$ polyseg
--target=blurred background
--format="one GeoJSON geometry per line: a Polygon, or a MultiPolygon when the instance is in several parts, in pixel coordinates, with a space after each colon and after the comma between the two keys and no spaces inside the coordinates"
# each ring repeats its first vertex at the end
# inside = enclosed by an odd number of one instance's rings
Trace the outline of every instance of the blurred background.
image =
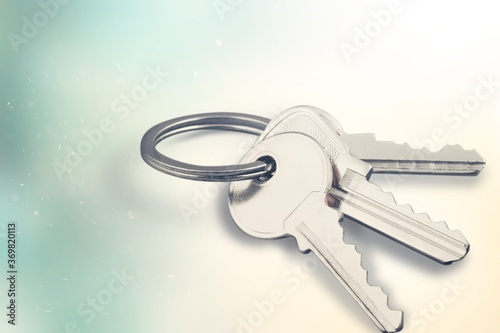
{"type": "MultiPolygon", "coordinates": [[[[462,230],[472,247],[465,260],[444,267],[348,220],[343,221],[346,241],[356,244],[372,284],[384,286],[393,308],[405,310],[405,332],[493,332],[500,323],[495,307],[499,298],[500,258],[498,210],[500,123],[500,38],[499,4],[484,0],[474,2],[389,0],[366,1],[230,0],[155,1],[1,0],[0,5],[0,276],[8,277],[7,254],[8,223],[16,223],[17,314],[15,327],[7,323],[9,281],[0,278],[1,332],[242,332],[330,332],[343,329],[353,332],[377,332],[376,327],[314,256],[299,253],[293,240],[265,241],[248,237],[233,223],[227,207],[227,184],[198,183],[165,175],[144,164],[138,147],[143,134],[153,125],[171,118],[196,113],[222,111],[241,112],[270,117],[291,106],[308,104],[322,108],[337,118],[347,133],[373,132],[380,139],[427,146],[435,150],[446,144],[460,144],[468,149],[475,148],[488,162],[478,177],[372,176],[372,180],[393,193],[399,203],[411,203],[416,211],[427,212],[434,221],[446,220],[451,228],[462,230]]],[[[235,133],[209,132],[179,136],[160,144],[161,151],[185,162],[213,165],[238,162],[256,137],[235,133]]]]}

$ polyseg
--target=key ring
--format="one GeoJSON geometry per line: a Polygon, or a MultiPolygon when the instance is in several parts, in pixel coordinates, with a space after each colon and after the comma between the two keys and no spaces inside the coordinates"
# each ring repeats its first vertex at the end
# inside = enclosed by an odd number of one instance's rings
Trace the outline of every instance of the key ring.
{"type": "Polygon", "coordinates": [[[216,112],[218,113],[207,113],[191,115],[172,119],[158,124],[147,131],[143,137],[141,143],[141,154],[145,162],[157,170],[167,174],[186,179],[201,181],[231,181],[253,179],[263,177],[274,169],[274,164],[261,161],[256,161],[251,163],[236,165],[214,166],[203,166],[186,163],[170,158],[162,154],[156,149],[156,145],[163,140],[171,136],[190,131],[211,129],[212,130],[225,130],[234,131],[257,135],[260,135],[266,127],[270,120],[266,118],[247,114],[235,113],[216,112]]]}

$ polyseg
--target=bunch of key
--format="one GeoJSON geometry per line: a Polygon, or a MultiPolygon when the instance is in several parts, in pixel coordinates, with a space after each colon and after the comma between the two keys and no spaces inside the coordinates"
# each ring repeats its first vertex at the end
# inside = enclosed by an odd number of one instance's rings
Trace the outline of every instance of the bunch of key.
{"type": "Polygon", "coordinates": [[[269,171],[257,179],[230,182],[229,191],[229,204],[232,217],[241,230],[254,237],[269,239],[294,236],[301,252],[312,251],[329,270],[383,333],[402,330],[403,324],[403,313],[389,308],[387,296],[380,287],[371,286],[367,281],[367,273],[361,265],[361,257],[353,245],[344,243],[343,228],[339,223],[345,215],[390,238],[443,264],[447,264],[462,259],[469,251],[469,244],[460,231],[450,230],[445,222],[433,222],[428,215],[415,213],[410,205],[398,205],[391,193],[385,192],[377,185],[368,181],[372,172],[386,173],[478,175],[485,163],[475,150],[465,150],[459,146],[447,146],[437,152],[413,149],[409,145],[375,141],[374,135],[351,135],[344,133],[336,120],[326,112],[310,106],[299,106],[287,110],[271,120],[252,148],[242,159],[241,164],[260,160],[269,164],[269,171]]]}
{"type": "Polygon", "coordinates": [[[345,134],[339,124],[330,114],[312,106],[298,106],[285,111],[272,120],[250,115],[231,113],[202,114],[182,117],[156,125],[144,135],[141,145],[142,156],[149,165],[165,173],[188,179],[215,181],[231,181],[229,188],[229,204],[232,217],[241,230],[256,238],[273,239],[291,236],[296,239],[300,251],[314,253],[373,321],[382,332],[394,332],[403,328],[403,313],[389,308],[388,297],[381,288],[370,285],[367,280],[367,273],[361,265],[361,257],[353,245],[344,243],[343,228],[340,223],[344,215],[442,264],[448,264],[463,258],[469,250],[469,244],[460,231],[450,230],[445,222],[433,222],[426,213],[415,213],[410,205],[398,205],[391,193],[385,192],[377,185],[369,181],[371,173],[395,173],[451,175],[477,175],[486,163],[475,150],[466,150],[458,146],[446,146],[435,153],[425,149],[415,149],[406,144],[378,141],[373,134],[345,134]],[[198,129],[217,129],[241,131],[260,135],[254,145],[237,166],[203,167],[177,161],[161,154],[155,147],[158,142],[172,135],[198,129]]]}

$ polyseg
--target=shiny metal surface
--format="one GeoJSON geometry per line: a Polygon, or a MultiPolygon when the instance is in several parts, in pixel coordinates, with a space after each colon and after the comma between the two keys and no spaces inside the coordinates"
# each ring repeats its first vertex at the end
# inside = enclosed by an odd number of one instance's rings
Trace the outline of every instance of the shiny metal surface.
{"type": "Polygon", "coordinates": [[[476,150],[467,150],[459,145],[446,145],[437,151],[430,151],[426,147],[414,148],[406,143],[397,143],[390,141],[377,141],[374,134],[368,133],[366,134],[343,134],[341,140],[349,146],[351,154],[359,158],[372,165],[374,173],[422,174],[435,175],[467,175],[474,176],[480,173],[485,165],[484,159],[478,154],[476,150]]]}
{"type": "Polygon", "coordinates": [[[399,205],[392,194],[384,191],[377,185],[367,181],[365,177],[351,170],[347,169],[344,175],[337,186],[331,188],[330,194],[340,201],[339,209],[346,215],[371,228],[443,264],[448,264],[463,258],[469,252],[469,243],[461,232],[457,230],[450,230],[445,221],[435,222],[425,213],[415,213],[410,205],[399,205]]]}
{"type": "Polygon", "coordinates": [[[171,136],[190,131],[199,130],[224,130],[235,131],[257,135],[263,131],[267,124],[268,119],[251,115],[236,113],[205,113],[180,117],[163,122],[153,127],[146,132],[141,141],[141,154],[145,162],[154,168],[160,171],[177,177],[194,180],[205,181],[226,181],[258,178],[266,174],[271,166],[263,162],[258,161],[241,165],[213,166],[201,166],[182,162],[168,157],[162,154],[156,149],[156,145],[163,140],[171,136]]]}
{"type": "Polygon", "coordinates": [[[339,208],[344,214],[385,235],[441,263],[448,263],[462,259],[468,252],[469,244],[460,231],[449,229],[445,222],[432,222],[427,214],[416,214],[410,205],[398,205],[391,193],[384,192],[376,185],[367,180],[371,172],[371,166],[363,161],[349,154],[349,147],[341,141],[340,132],[336,126],[331,126],[327,118],[322,116],[323,111],[304,107],[288,109],[271,122],[256,143],[263,142],[276,135],[280,135],[284,133],[302,133],[316,140],[327,154],[334,173],[334,178],[330,192],[332,205],[339,208]]]}
{"type": "Polygon", "coordinates": [[[259,159],[271,157],[276,161],[276,169],[274,175],[266,181],[250,180],[230,183],[229,194],[229,204],[231,213],[237,225],[245,232],[254,237],[270,239],[288,236],[295,237],[300,250],[304,252],[310,250],[317,256],[378,327],[382,332],[394,332],[400,330],[403,324],[403,315],[401,311],[392,310],[388,306],[387,296],[380,287],[374,287],[367,282],[367,273],[361,265],[361,257],[352,244],[345,244],[343,237],[343,229],[340,225],[341,213],[336,209],[332,209],[326,205],[326,197],[333,181],[333,174],[329,159],[320,145],[314,140],[304,135],[287,133],[270,137],[256,145],[244,156],[241,163],[250,163],[259,159]]]}
{"type": "MultiPolygon", "coordinates": [[[[164,173],[183,178],[202,181],[230,181],[257,178],[266,174],[271,166],[260,161],[243,165],[209,166],[202,166],[185,163],[168,157],[157,151],[156,145],[168,137],[190,131],[211,129],[236,131],[258,135],[262,134],[270,120],[262,117],[238,113],[221,113],[200,114],[185,116],[166,121],[155,126],[146,132],[141,143],[141,153],[143,158],[150,166],[164,173]]],[[[466,150],[459,146],[446,146],[436,152],[432,152],[424,148],[420,149],[415,149],[406,144],[399,144],[392,142],[376,141],[374,134],[345,134],[336,119],[321,109],[310,106],[296,106],[287,111],[292,112],[303,110],[314,110],[327,121],[340,138],[349,148],[353,156],[365,161],[373,166],[372,173],[434,174],[445,175],[477,175],[485,165],[485,160],[474,150],[466,150]]],[[[281,122],[279,117],[272,122],[281,122]]]]}
{"type": "Polygon", "coordinates": [[[366,162],[372,166],[372,173],[418,174],[435,175],[468,175],[473,176],[478,175],[485,165],[484,159],[474,150],[467,150],[459,145],[446,145],[437,151],[431,151],[424,147],[414,148],[406,143],[398,143],[390,141],[378,141],[373,133],[359,134],[348,134],[343,131],[338,121],[328,113],[318,108],[311,106],[296,106],[287,110],[271,121],[265,131],[270,131],[274,123],[280,123],[286,118],[286,114],[309,110],[315,112],[329,123],[335,133],[339,136],[341,141],[348,146],[351,155],[366,162]]]}

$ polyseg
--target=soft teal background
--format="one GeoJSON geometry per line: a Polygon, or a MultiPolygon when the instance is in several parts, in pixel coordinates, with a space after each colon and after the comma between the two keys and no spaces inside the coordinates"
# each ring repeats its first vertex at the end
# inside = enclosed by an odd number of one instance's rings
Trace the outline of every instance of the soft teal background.
{"type": "MultiPolygon", "coordinates": [[[[67,322],[75,322],[82,332],[237,332],[238,318],[246,318],[254,309],[253,301],[267,299],[273,289],[285,290],[286,302],[254,332],[328,332],[344,329],[353,333],[377,330],[325,270],[320,268],[297,292],[290,292],[282,281],[283,274],[304,259],[291,241],[265,242],[247,237],[236,228],[227,210],[225,183],[217,186],[176,179],[151,169],[140,159],[139,145],[142,135],[154,124],[177,116],[210,111],[245,112],[269,117],[290,106],[311,103],[337,116],[347,132],[375,132],[385,139],[415,142],[428,138],[437,126],[445,127],[448,143],[459,143],[478,150],[489,163],[479,178],[405,178],[395,183],[381,175],[373,179],[395,193],[397,197],[464,232],[473,248],[464,262],[445,268],[349,223],[347,237],[358,244],[372,281],[390,292],[393,306],[407,311],[405,332],[422,332],[411,317],[438,297],[446,280],[462,279],[467,284],[467,291],[426,327],[426,332],[494,330],[500,323],[493,310],[499,295],[498,196],[500,89],[454,129],[443,123],[443,112],[474,92],[479,76],[500,78],[499,5],[490,1],[464,2],[401,1],[403,11],[348,64],[339,48],[340,42],[352,42],[356,28],[371,20],[370,11],[386,8],[388,1],[230,1],[128,1],[69,1],[15,53],[7,34],[22,34],[23,17],[30,19],[41,10],[38,1],[0,1],[0,268],[5,271],[5,229],[9,220],[18,222],[18,326],[9,326],[1,310],[0,332],[63,332],[67,322]],[[81,132],[95,130],[103,119],[110,119],[114,127],[80,164],[59,179],[52,165],[65,162],[68,147],[74,149],[86,138],[81,132]],[[76,313],[77,306],[106,289],[115,272],[124,269],[134,280],[89,323],[76,313]],[[126,117],[113,111],[113,103],[142,83],[150,67],[169,74],[126,117]],[[222,3],[233,8],[220,16],[213,5],[222,3]],[[188,206],[196,212],[187,217],[182,213],[188,206]]],[[[243,135],[218,133],[185,136],[161,147],[172,156],[202,165],[237,162],[254,139],[243,135]]],[[[0,299],[4,308],[6,284],[0,272],[0,299]]]]}

